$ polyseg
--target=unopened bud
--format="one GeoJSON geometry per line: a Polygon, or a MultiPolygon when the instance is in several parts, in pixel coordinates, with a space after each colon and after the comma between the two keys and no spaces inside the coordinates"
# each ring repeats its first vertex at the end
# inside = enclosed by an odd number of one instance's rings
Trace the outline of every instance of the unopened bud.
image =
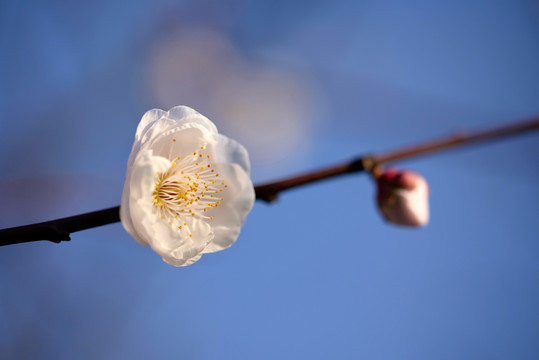
{"type": "Polygon", "coordinates": [[[398,225],[409,226],[424,226],[428,223],[429,217],[429,202],[428,204],[429,190],[426,180],[421,175],[409,170],[400,171],[396,169],[389,169],[383,173],[376,179],[377,185],[377,201],[379,209],[387,221],[398,225]]]}

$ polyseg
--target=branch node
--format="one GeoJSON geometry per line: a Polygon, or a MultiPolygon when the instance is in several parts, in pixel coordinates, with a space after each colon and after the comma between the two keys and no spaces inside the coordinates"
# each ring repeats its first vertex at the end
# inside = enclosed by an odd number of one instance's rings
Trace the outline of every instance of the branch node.
{"type": "Polygon", "coordinates": [[[378,165],[378,164],[374,156],[367,155],[369,156],[365,156],[360,159],[359,160],[363,169],[368,172],[372,172],[378,165]]]}
{"type": "Polygon", "coordinates": [[[49,227],[47,227],[47,233],[49,234],[43,234],[43,235],[42,239],[50,241],[57,244],[61,243],[63,241],[69,241],[71,240],[69,232],[59,229],[57,225],[54,224],[49,227]]]}
{"type": "Polygon", "coordinates": [[[272,203],[275,202],[278,198],[277,193],[267,193],[269,194],[265,194],[261,197],[258,198],[268,203],[272,203]]]}

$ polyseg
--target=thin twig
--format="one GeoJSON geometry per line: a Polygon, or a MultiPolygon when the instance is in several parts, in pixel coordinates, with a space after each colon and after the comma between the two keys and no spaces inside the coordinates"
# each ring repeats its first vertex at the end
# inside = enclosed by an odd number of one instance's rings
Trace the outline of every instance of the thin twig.
{"type": "MultiPolygon", "coordinates": [[[[359,157],[344,163],[327,167],[268,183],[255,186],[256,198],[267,202],[273,202],[280,193],[286,190],[337,176],[371,170],[381,164],[428,154],[455,147],[475,143],[494,140],[533,131],[539,129],[539,116],[525,121],[467,134],[463,132],[429,141],[377,155],[359,157]]],[[[104,225],[120,221],[119,214],[119,206],[112,208],[49,221],[0,230],[0,246],[21,243],[43,240],[47,240],[56,243],[70,240],[70,233],[104,225]]]]}
{"type": "Polygon", "coordinates": [[[4,229],[0,230],[0,246],[21,243],[43,240],[47,240],[56,243],[70,240],[70,233],[104,225],[120,221],[119,214],[119,206],[92,212],[63,218],[34,224],[4,229]]]}
{"type": "Polygon", "coordinates": [[[454,147],[467,145],[480,142],[491,141],[501,138],[512,136],[532,131],[539,129],[539,116],[525,121],[505,125],[468,134],[462,132],[417,144],[407,147],[376,155],[359,157],[345,163],[328,167],[261,185],[255,186],[257,199],[263,200],[269,202],[274,201],[279,193],[288,189],[315,182],[335,176],[364,171],[364,170],[371,171],[375,166],[394,161],[407,159],[436,152],[454,147]]]}

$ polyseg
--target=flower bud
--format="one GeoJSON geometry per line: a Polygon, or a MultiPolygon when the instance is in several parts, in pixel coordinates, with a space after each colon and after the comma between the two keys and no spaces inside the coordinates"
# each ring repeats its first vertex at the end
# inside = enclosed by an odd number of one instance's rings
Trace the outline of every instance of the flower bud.
{"type": "Polygon", "coordinates": [[[400,171],[396,169],[389,169],[376,179],[377,185],[377,203],[380,210],[386,220],[397,225],[410,226],[424,226],[428,223],[429,217],[429,206],[428,202],[429,190],[427,182],[421,175],[409,170],[400,171]]]}

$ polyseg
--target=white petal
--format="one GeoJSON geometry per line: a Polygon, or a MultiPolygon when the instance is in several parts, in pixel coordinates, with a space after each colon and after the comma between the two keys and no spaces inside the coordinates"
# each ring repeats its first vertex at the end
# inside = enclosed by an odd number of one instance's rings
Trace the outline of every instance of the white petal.
{"type": "Polygon", "coordinates": [[[218,133],[216,126],[208,119],[204,116],[193,109],[186,106],[176,106],[168,111],[167,116],[170,119],[176,120],[177,123],[176,126],[180,126],[184,123],[194,122],[205,127],[209,131],[213,133],[218,133]]]}
{"type": "Polygon", "coordinates": [[[128,172],[139,152],[142,148],[143,144],[147,142],[157,133],[161,130],[163,130],[170,125],[166,120],[160,121],[165,114],[167,113],[162,110],[158,109],[154,109],[145,113],[138,126],[136,132],[135,139],[128,161],[128,172]]]}
{"type": "Polygon", "coordinates": [[[155,159],[151,150],[130,155],[137,155],[130,167],[129,165],[122,196],[120,211],[120,218],[123,226],[135,239],[139,243],[145,246],[149,243],[146,238],[142,234],[138,233],[134,223],[137,219],[133,219],[131,212],[131,208],[133,204],[133,200],[141,197],[142,190],[141,187],[149,187],[153,189],[154,176],[156,171],[162,171],[170,166],[170,162],[162,158],[155,159]],[[147,173],[152,174],[151,176],[143,176],[147,173]]]}
{"type": "Polygon", "coordinates": [[[122,201],[120,209],[120,218],[124,227],[140,244],[144,245],[148,244],[147,236],[141,233],[139,233],[135,224],[139,219],[132,216],[132,207],[136,205],[136,200],[140,198],[146,191],[141,188],[148,187],[153,190],[155,172],[168,168],[170,162],[166,159],[154,157],[151,151],[144,151],[139,153],[135,160],[133,160],[133,165],[129,167],[122,195],[122,201]]]}
{"type": "Polygon", "coordinates": [[[155,184],[155,176],[157,172],[164,172],[169,168],[171,163],[168,159],[158,156],[155,157],[152,150],[143,150],[138,155],[134,162],[131,174],[130,191],[131,198],[140,199],[149,195],[150,204],[152,199],[151,195],[153,192],[155,184]]]}
{"type": "Polygon", "coordinates": [[[196,123],[188,123],[181,126],[173,128],[162,134],[153,141],[147,144],[144,148],[149,147],[153,150],[154,154],[173,160],[178,156],[183,157],[198,150],[203,146],[207,146],[209,141],[214,142],[214,135],[208,132],[207,130],[196,123]]]}
{"type": "Polygon", "coordinates": [[[220,166],[219,170],[227,180],[228,187],[225,195],[225,199],[219,207],[215,208],[207,213],[215,218],[209,222],[213,227],[215,236],[212,242],[204,249],[204,253],[209,253],[219,251],[230,247],[236,240],[240,232],[241,227],[253,205],[255,200],[255,195],[253,186],[249,177],[238,164],[224,164],[220,166]]]}
{"type": "Polygon", "coordinates": [[[120,210],[120,219],[124,227],[128,233],[136,239],[136,241],[145,246],[147,244],[141,240],[136,235],[130,214],[129,207],[129,203],[130,193],[129,189],[131,180],[131,167],[129,166],[127,171],[123,189],[122,194],[120,210]]]}
{"type": "Polygon", "coordinates": [[[132,177],[130,185],[130,196],[129,200],[130,204],[129,210],[134,229],[140,238],[146,243],[154,247],[154,241],[156,238],[163,239],[168,239],[172,233],[167,229],[171,226],[161,227],[158,225],[163,223],[156,213],[152,199],[152,195],[155,185],[155,179],[156,173],[166,171],[170,165],[169,161],[161,157],[157,157],[153,155],[151,150],[141,152],[135,161],[133,166],[132,177]]]}
{"type": "Polygon", "coordinates": [[[130,199],[129,189],[130,177],[129,175],[126,179],[123,190],[122,195],[120,210],[120,219],[122,224],[128,233],[141,245],[146,246],[147,244],[143,239],[139,237],[135,230],[132,220],[130,212],[129,197],[130,199]]]}
{"type": "Polygon", "coordinates": [[[188,225],[193,236],[188,238],[186,243],[181,243],[179,246],[163,256],[163,260],[168,263],[175,266],[186,266],[191,264],[198,260],[201,256],[205,247],[211,242],[214,236],[213,229],[207,222],[197,219],[193,219],[193,221],[188,225]]]}
{"type": "Polygon", "coordinates": [[[192,265],[192,264],[200,259],[202,255],[202,253],[194,257],[187,259],[178,259],[174,258],[162,257],[163,261],[170,265],[178,267],[187,266],[192,265]]]}
{"type": "Polygon", "coordinates": [[[137,128],[135,139],[128,162],[128,166],[132,165],[134,159],[145,143],[146,144],[159,136],[175,128],[180,128],[186,124],[191,123],[197,124],[206,130],[211,133],[217,134],[217,129],[211,121],[193,109],[186,106],[177,106],[166,112],[159,109],[152,109],[144,114],[137,128]]]}
{"type": "Polygon", "coordinates": [[[160,109],[154,109],[147,111],[143,116],[137,127],[136,134],[135,136],[136,140],[140,140],[144,134],[149,128],[152,124],[153,123],[163,117],[163,115],[167,113],[166,112],[160,109]]]}
{"type": "Polygon", "coordinates": [[[130,191],[130,201],[132,206],[129,207],[133,227],[141,242],[147,243],[168,263],[178,266],[199,255],[213,238],[213,232],[211,228],[206,222],[196,219],[186,219],[192,237],[183,234],[174,227],[168,224],[168,220],[159,218],[152,200],[152,196],[155,184],[155,173],[165,171],[170,167],[170,162],[162,157],[154,156],[150,150],[141,152],[134,163],[130,191]]]}
{"type": "Polygon", "coordinates": [[[175,128],[179,128],[188,123],[195,123],[212,133],[217,133],[217,129],[211,121],[191,108],[184,106],[178,106],[171,109],[167,112],[155,109],[148,112],[143,116],[143,119],[146,124],[145,127],[140,126],[140,137],[137,128],[137,134],[135,144],[138,142],[140,147],[149,142],[151,142],[163,134],[175,128]]]}
{"type": "Polygon", "coordinates": [[[216,138],[217,140],[217,144],[215,147],[215,152],[216,160],[221,163],[235,163],[241,166],[241,167],[249,176],[250,172],[250,164],[247,150],[239,143],[234,140],[220,134],[217,134],[216,138]]]}

